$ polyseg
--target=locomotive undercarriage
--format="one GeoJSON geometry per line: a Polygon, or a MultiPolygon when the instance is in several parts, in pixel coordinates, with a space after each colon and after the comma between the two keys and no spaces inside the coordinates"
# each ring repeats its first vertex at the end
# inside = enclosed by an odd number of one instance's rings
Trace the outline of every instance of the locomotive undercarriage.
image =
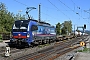
{"type": "Polygon", "coordinates": [[[14,39],[10,40],[10,42],[9,46],[17,46],[15,47],[19,46],[17,47],[21,46],[25,46],[23,47],[27,46],[27,47],[36,45],[37,43],[37,45],[44,44],[50,44],[50,43],[55,41],[56,39],[56,37],[54,36],[35,36],[33,40],[34,40],[34,41],[30,43],[26,42],[26,39],[18,38],[20,39],[14,39]]]}
{"type": "Polygon", "coordinates": [[[39,37],[41,36],[35,36],[34,39],[34,43],[37,44],[45,44],[50,43],[55,41],[56,37],[54,36],[45,36],[39,37]]]}
{"type": "Polygon", "coordinates": [[[23,39],[19,38],[21,39],[16,39],[10,40],[9,46],[19,46],[17,47],[22,46],[28,46],[28,43],[24,40],[26,39],[23,39]]]}

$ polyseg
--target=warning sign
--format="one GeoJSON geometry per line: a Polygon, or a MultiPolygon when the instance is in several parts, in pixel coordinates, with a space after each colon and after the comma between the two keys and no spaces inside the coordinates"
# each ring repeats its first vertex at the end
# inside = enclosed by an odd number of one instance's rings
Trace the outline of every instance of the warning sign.
{"type": "Polygon", "coordinates": [[[85,46],[85,42],[80,42],[80,46],[85,46]]]}

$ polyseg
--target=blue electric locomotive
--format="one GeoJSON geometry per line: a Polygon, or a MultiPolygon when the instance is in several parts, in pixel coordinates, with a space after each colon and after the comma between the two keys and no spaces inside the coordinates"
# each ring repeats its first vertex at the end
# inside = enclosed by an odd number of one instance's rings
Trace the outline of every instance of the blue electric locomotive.
{"type": "Polygon", "coordinates": [[[12,38],[10,40],[10,45],[14,44],[15,45],[21,46],[21,45],[25,46],[29,46],[33,44],[49,43],[51,42],[49,41],[53,41],[57,38],[56,37],[55,27],[50,25],[51,24],[43,22],[39,22],[36,20],[16,20],[14,24],[13,23],[12,32],[12,38]]]}

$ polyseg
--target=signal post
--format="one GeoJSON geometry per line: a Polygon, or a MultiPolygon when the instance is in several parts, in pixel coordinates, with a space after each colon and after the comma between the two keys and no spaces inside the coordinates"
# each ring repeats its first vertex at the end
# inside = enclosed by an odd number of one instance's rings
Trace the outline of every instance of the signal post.
{"type": "Polygon", "coordinates": [[[80,46],[82,46],[82,52],[83,50],[83,49],[86,44],[86,43],[82,41],[81,43],[80,41],[80,46]]]}

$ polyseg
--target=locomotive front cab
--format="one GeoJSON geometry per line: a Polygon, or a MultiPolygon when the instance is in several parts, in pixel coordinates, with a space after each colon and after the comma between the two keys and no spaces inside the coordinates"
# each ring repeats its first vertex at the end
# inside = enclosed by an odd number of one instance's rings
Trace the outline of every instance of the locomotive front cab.
{"type": "Polygon", "coordinates": [[[15,21],[15,23],[13,24],[12,31],[12,39],[10,39],[11,44],[17,45],[22,46],[20,45],[26,46],[26,45],[30,46],[30,44],[34,41],[32,35],[33,37],[32,32],[33,31],[38,29],[36,25],[36,22],[35,21],[25,20],[19,20],[15,21]]]}
{"type": "Polygon", "coordinates": [[[13,24],[12,31],[12,39],[10,39],[11,44],[21,45],[22,44],[26,44],[28,39],[30,36],[31,35],[27,32],[29,21],[27,20],[19,20],[15,21],[15,23],[13,24]]]}

